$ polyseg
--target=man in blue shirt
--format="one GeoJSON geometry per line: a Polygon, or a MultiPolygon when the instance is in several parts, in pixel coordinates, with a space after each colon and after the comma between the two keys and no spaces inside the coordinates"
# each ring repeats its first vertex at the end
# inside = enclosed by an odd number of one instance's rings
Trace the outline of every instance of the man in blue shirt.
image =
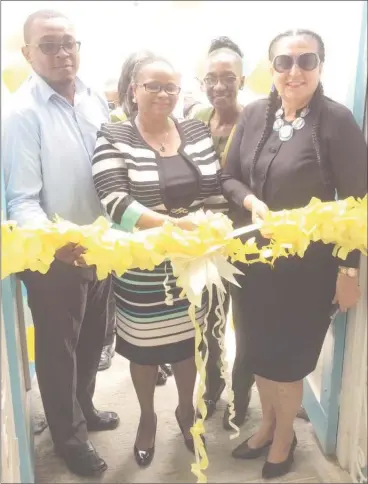
{"type": "MultiPolygon", "coordinates": [[[[49,224],[56,214],[65,219],[78,224],[90,224],[103,212],[94,187],[91,168],[91,158],[95,147],[96,133],[102,123],[109,119],[107,102],[91,90],[77,77],[80,44],[76,38],[74,28],[62,13],[42,10],[30,15],[24,25],[24,46],[22,50],[34,73],[15,95],[12,108],[3,121],[2,152],[9,219],[17,221],[19,225],[33,225],[49,224]]],[[[117,427],[119,419],[115,412],[98,412],[92,403],[99,360],[104,340],[107,319],[112,316],[107,309],[112,280],[97,281],[94,267],[79,267],[78,263],[84,252],[83,248],[71,243],[58,250],[49,272],[44,275],[36,272],[26,271],[20,275],[27,288],[28,300],[35,328],[35,359],[37,376],[46,416],[56,450],[73,472],[85,476],[99,475],[107,469],[106,463],[98,454],[88,437],[88,430],[108,430],[117,427]]]]}

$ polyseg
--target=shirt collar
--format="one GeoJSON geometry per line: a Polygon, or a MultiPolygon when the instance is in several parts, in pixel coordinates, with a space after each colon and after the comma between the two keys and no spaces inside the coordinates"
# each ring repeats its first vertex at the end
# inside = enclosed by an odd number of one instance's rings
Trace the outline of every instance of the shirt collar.
{"type": "MultiPolygon", "coordinates": [[[[30,79],[37,87],[40,94],[46,104],[52,96],[62,97],[37,74],[33,72],[30,79]]],[[[85,85],[79,77],[76,77],[75,83],[76,89],[75,94],[80,95],[84,93],[90,94],[91,90],[85,85]]]]}

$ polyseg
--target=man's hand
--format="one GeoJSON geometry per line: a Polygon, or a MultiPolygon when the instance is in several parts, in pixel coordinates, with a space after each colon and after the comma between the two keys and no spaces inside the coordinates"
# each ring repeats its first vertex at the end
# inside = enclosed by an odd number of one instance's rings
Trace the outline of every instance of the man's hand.
{"type": "Polygon", "coordinates": [[[74,265],[75,261],[80,260],[81,256],[86,252],[85,248],[74,243],[69,243],[57,250],[55,254],[55,258],[67,264],[74,265]]]}

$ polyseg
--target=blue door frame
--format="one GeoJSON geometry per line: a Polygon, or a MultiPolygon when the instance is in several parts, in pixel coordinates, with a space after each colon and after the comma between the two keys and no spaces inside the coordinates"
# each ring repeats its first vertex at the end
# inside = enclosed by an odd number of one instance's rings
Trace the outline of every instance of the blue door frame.
{"type": "MultiPolygon", "coordinates": [[[[347,318],[346,314],[339,313],[335,318],[332,324],[333,347],[332,354],[328,354],[322,363],[322,375],[320,393],[320,400],[318,400],[307,378],[304,382],[304,394],[303,405],[309,417],[321,446],[326,455],[336,454],[340,394],[343,366],[347,318]]],[[[362,4],[362,18],[357,67],[354,96],[353,113],[358,123],[363,129],[367,94],[367,4],[365,0],[362,4]]]]}
{"type": "MultiPolygon", "coordinates": [[[[23,400],[23,395],[25,391],[24,371],[21,358],[19,358],[19,350],[17,334],[18,326],[15,290],[15,280],[14,276],[10,276],[1,281],[1,303],[3,311],[4,325],[5,336],[6,342],[12,400],[13,406],[13,414],[16,436],[18,442],[21,483],[34,483],[33,441],[32,424],[28,433],[27,424],[26,406],[23,400]]],[[[2,207],[5,207],[4,184],[2,173],[1,174],[1,197],[2,207]]]]}

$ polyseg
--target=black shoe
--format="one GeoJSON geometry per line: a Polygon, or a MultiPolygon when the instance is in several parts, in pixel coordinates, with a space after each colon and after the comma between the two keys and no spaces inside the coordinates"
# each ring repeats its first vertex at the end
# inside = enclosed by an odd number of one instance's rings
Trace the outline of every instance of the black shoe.
{"type": "Polygon", "coordinates": [[[206,421],[207,420],[212,417],[216,410],[216,406],[225,388],[225,382],[222,381],[219,388],[218,389],[213,398],[213,399],[204,397],[204,401],[207,409],[206,421]]]}
{"type": "Polygon", "coordinates": [[[294,451],[297,445],[297,439],[294,433],[294,438],[287,458],[285,461],[278,463],[273,463],[266,461],[263,467],[262,472],[262,478],[267,479],[280,477],[286,474],[290,471],[292,464],[294,460],[294,451]]]}
{"type": "MultiPolygon", "coordinates": [[[[192,437],[190,438],[185,438],[184,433],[183,427],[182,427],[178,414],[178,406],[175,411],[175,416],[179,427],[181,431],[184,438],[185,445],[190,452],[194,454],[195,454],[194,441],[192,437]]],[[[202,434],[201,438],[204,444],[205,446],[206,444],[205,438],[202,434]]]]}
{"type": "Polygon", "coordinates": [[[257,448],[253,448],[249,447],[248,443],[251,437],[250,437],[233,450],[232,455],[235,459],[243,459],[247,460],[256,459],[261,456],[265,453],[272,443],[272,441],[267,442],[261,447],[257,448]]]}
{"type": "MultiPolygon", "coordinates": [[[[235,409],[235,416],[232,421],[237,427],[241,427],[244,424],[246,417],[247,410],[237,411],[235,409]]],[[[229,406],[227,406],[223,416],[223,428],[226,430],[231,431],[229,430],[234,430],[232,426],[230,424],[230,415],[229,406]]]]}
{"type": "Polygon", "coordinates": [[[71,445],[66,445],[60,448],[55,449],[58,455],[63,458],[70,471],[80,476],[87,477],[97,477],[107,470],[107,464],[99,455],[91,442],[88,441],[84,443],[71,445]]]}
{"type": "Polygon", "coordinates": [[[88,431],[96,431],[113,430],[119,426],[120,420],[118,414],[114,412],[102,411],[98,411],[94,409],[90,414],[85,414],[85,418],[87,423],[87,427],[88,431]]]}
{"type": "MultiPolygon", "coordinates": [[[[244,403],[241,407],[241,409],[237,409],[235,406],[235,416],[232,421],[237,427],[240,427],[244,424],[248,410],[251,398],[252,392],[252,388],[250,388],[246,399],[244,403]]],[[[230,416],[229,407],[228,405],[224,413],[223,420],[223,428],[226,430],[234,430],[230,425],[230,416]]]]}
{"type": "Polygon", "coordinates": [[[98,369],[98,371],[102,371],[107,369],[111,367],[112,361],[112,359],[115,353],[114,344],[113,342],[113,344],[104,346],[102,350],[99,364],[98,369]]]}
{"type": "Polygon", "coordinates": [[[155,450],[155,442],[157,427],[157,416],[155,413],[155,425],[156,423],[153,445],[152,447],[146,450],[139,450],[134,443],[134,452],[135,460],[140,467],[146,467],[151,464],[152,461],[154,456],[155,450]]]}
{"type": "Polygon", "coordinates": [[[165,372],[159,366],[157,379],[156,384],[156,386],[162,386],[166,384],[167,382],[167,376],[165,372]]]}
{"type": "Polygon", "coordinates": [[[171,365],[165,364],[161,365],[160,366],[164,373],[165,372],[168,377],[172,376],[173,375],[173,371],[171,365]]]}

